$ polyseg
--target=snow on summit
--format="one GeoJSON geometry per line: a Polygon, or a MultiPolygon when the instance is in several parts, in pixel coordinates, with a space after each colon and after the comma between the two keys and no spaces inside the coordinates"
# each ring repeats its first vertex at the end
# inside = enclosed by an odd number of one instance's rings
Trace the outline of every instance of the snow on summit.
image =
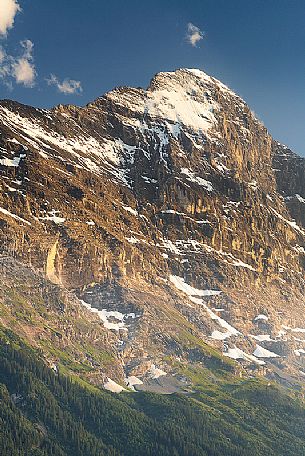
{"type": "Polygon", "coordinates": [[[202,132],[206,132],[218,123],[214,114],[219,108],[218,104],[211,98],[209,92],[202,87],[197,81],[190,77],[189,73],[179,70],[174,73],[159,73],[153,80],[147,92],[148,97],[147,108],[147,113],[152,117],[158,117],[191,127],[195,130],[202,130],[202,132]]]}
{"type": "MultiPolygon", "coordinates": [[[[208,85],[215,85],[214,80],[199,70],[196,70],[203,76],[200,78],[194,74],[192,70],[177,70],[174,72],[162,72],[157,74],[153,79],[147,91],[130,89],[123,90],[120,88],[107,93],[106,97],[123,106],[127,107],[132,112],[142,112],[144,124],[147,118],[165,121],[168,128],[174,136],[178,133],[181,125],[187,126],[195,131],[207,134],[211,130],[217,126],[217,120],[215,114],[219,109],[218,103],[212,97],[208,85]]],[[[135,119],[129,120],[130,123],[134,123],[135,119]]]]}

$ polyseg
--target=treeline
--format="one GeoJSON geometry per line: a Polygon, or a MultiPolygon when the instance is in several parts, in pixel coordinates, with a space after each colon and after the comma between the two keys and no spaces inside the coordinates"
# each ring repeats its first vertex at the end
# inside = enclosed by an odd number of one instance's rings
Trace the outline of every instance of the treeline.
{"type": "Polygon", "coordinates": [[[13,333],[7,333],[0,340],[0,452],[1,456],[160,456],[299,456],[305,455],[305,412],[301,404],[275,390],[266,388],[255,382],[242,383],[239,387],[217,389],[217,398],[203,392],[188,396],[176,395],[166,396],[144,393],[114,395],[104,391],[85,387],[47,367],[36,352],[23,344],[13,333]]]}

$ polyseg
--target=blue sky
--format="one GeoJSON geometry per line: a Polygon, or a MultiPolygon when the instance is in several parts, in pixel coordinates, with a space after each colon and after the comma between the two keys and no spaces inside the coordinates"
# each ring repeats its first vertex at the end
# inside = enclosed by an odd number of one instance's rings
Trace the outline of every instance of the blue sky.
{"type": "Polygon", "coordinates": [[[288,145],[301,155],[305,155],[305,0],[189,0],[185,1],[155,0],[111,0],[0,0],[0,98],[11,98],[24,103],[42,107],[49,107],[59,103],[85,104],[101,95],[115,86],[126,85],[146,87],[154,73],[184,67],[199,68],[223,81],[244,98],[273,135],[277,139],[288,145]],[[187,26],[190,22],[205,35],[195,43],[186,39],[187,26]],[[19,5],[20,11],[7,11],[12,4],[19,5]]]}

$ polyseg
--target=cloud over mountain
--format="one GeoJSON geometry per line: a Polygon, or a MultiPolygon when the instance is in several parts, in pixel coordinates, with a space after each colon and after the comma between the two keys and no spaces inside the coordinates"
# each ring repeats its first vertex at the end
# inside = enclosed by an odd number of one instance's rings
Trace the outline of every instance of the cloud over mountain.
{"type": "Polygon", "coordinates": [[[53,73],[49,76],[51,77],[47,79],[47,84],[49,85],[53,85],[57,87],[58,91],[66,95],[76,94],[80,94],[83,90],[80,81],[78,81],[71,79],[65,78],[61,83],[57,76],[56,77],[53,73]]]}
{"type": "Polygon", "coordinates": [[[203,32],[196,26],[192,23],[188,23],[187,27],[187,31],[186,38],[189,44],[190,44],[194,47],[196,47],[198,42],[202,40],[204,35],[204,32],[203,32]]]}

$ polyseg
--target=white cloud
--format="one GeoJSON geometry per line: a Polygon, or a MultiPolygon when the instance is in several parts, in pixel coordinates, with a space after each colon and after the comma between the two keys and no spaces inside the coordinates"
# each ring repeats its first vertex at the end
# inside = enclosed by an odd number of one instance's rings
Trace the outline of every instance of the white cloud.
{"type": "Polygon", "coordinates": [[[17,84],[22,84],[27,87],[32,87],[34,86],[35,76],[35,70],[34,66],[31,62],[24,58],[20,58],[13,66],[13,74],[15,78],[17,84]]]}
{"type": "Polygon", "coordinates": [[[19,58],[12,64],[13,74],[17,84],[22,84],[27,87],[33,87],[35,83],[36,72],[32,54],[33,50],[33,43],[29,40],[25,40],[20,43],[24,50],[22,56],[19,58]]]}
{"type": "Polygon", "coordinates": [[[18,11],[22,11],[17,1],[15,0],[0,0],[0,35],[6,35],[8,30],[13,27],[15,17],[18,11]]]}
{"type": "Polygon", "coordinates": [[[33,60],[33,56],[32,55],[34,46],[33,42],[27,39],[20,42],[20,43],[23,48],[23,58],[24,58],[28,60],[33,60]]]}
{"type": "Polygon", "coordinates": [[[49,79],[46,80],[48,85],[52,85],[56,86],[59,91],[60,92],[66,94],[64,95],[75,94],[79,94],[83,91],[80,80],[78,81],[71,79],[65,78],[61,83],[55,74],[51,74],[49,79]]]}
{"type": "Polygon", "coordinates": [[[196,47],[198,42],[203,39],[204,33],[198,27],[191,23],[188,23],[187,26],[187,31],[186,38],[189,44],[190,44],[194,47],[196,47]]]}
{"type": "MultiPolygon", "coordinates": [[[[33,56],[33,43],[29,40],[20,41],[22,51],[19,56],[15,57],[8,54],[4,48],[0,46],[0,81],[9,88],[12,89],[13,85],[13,81],[26,87],[33,87],[35,84],[36,73],[33,56]]],[[[6,37],[8,30],[13,27],[16,14],[21,10],[20,6],[17,0],[0,0],[0,35],[6,37]]]]}
{"type": "Polygon", "coordinates": [[[17,84],[21,84],[29,88],[35,85],[36,72],[32,54],[33,52],[33,43],[29,40],[25,40],[20,42],[22,48],[22,52],[20,57],[14,57],[7,54],[3,48],[0,48],[0,78],[4,84],[11,88],[12,88],[12,78],[17,84]]]}

